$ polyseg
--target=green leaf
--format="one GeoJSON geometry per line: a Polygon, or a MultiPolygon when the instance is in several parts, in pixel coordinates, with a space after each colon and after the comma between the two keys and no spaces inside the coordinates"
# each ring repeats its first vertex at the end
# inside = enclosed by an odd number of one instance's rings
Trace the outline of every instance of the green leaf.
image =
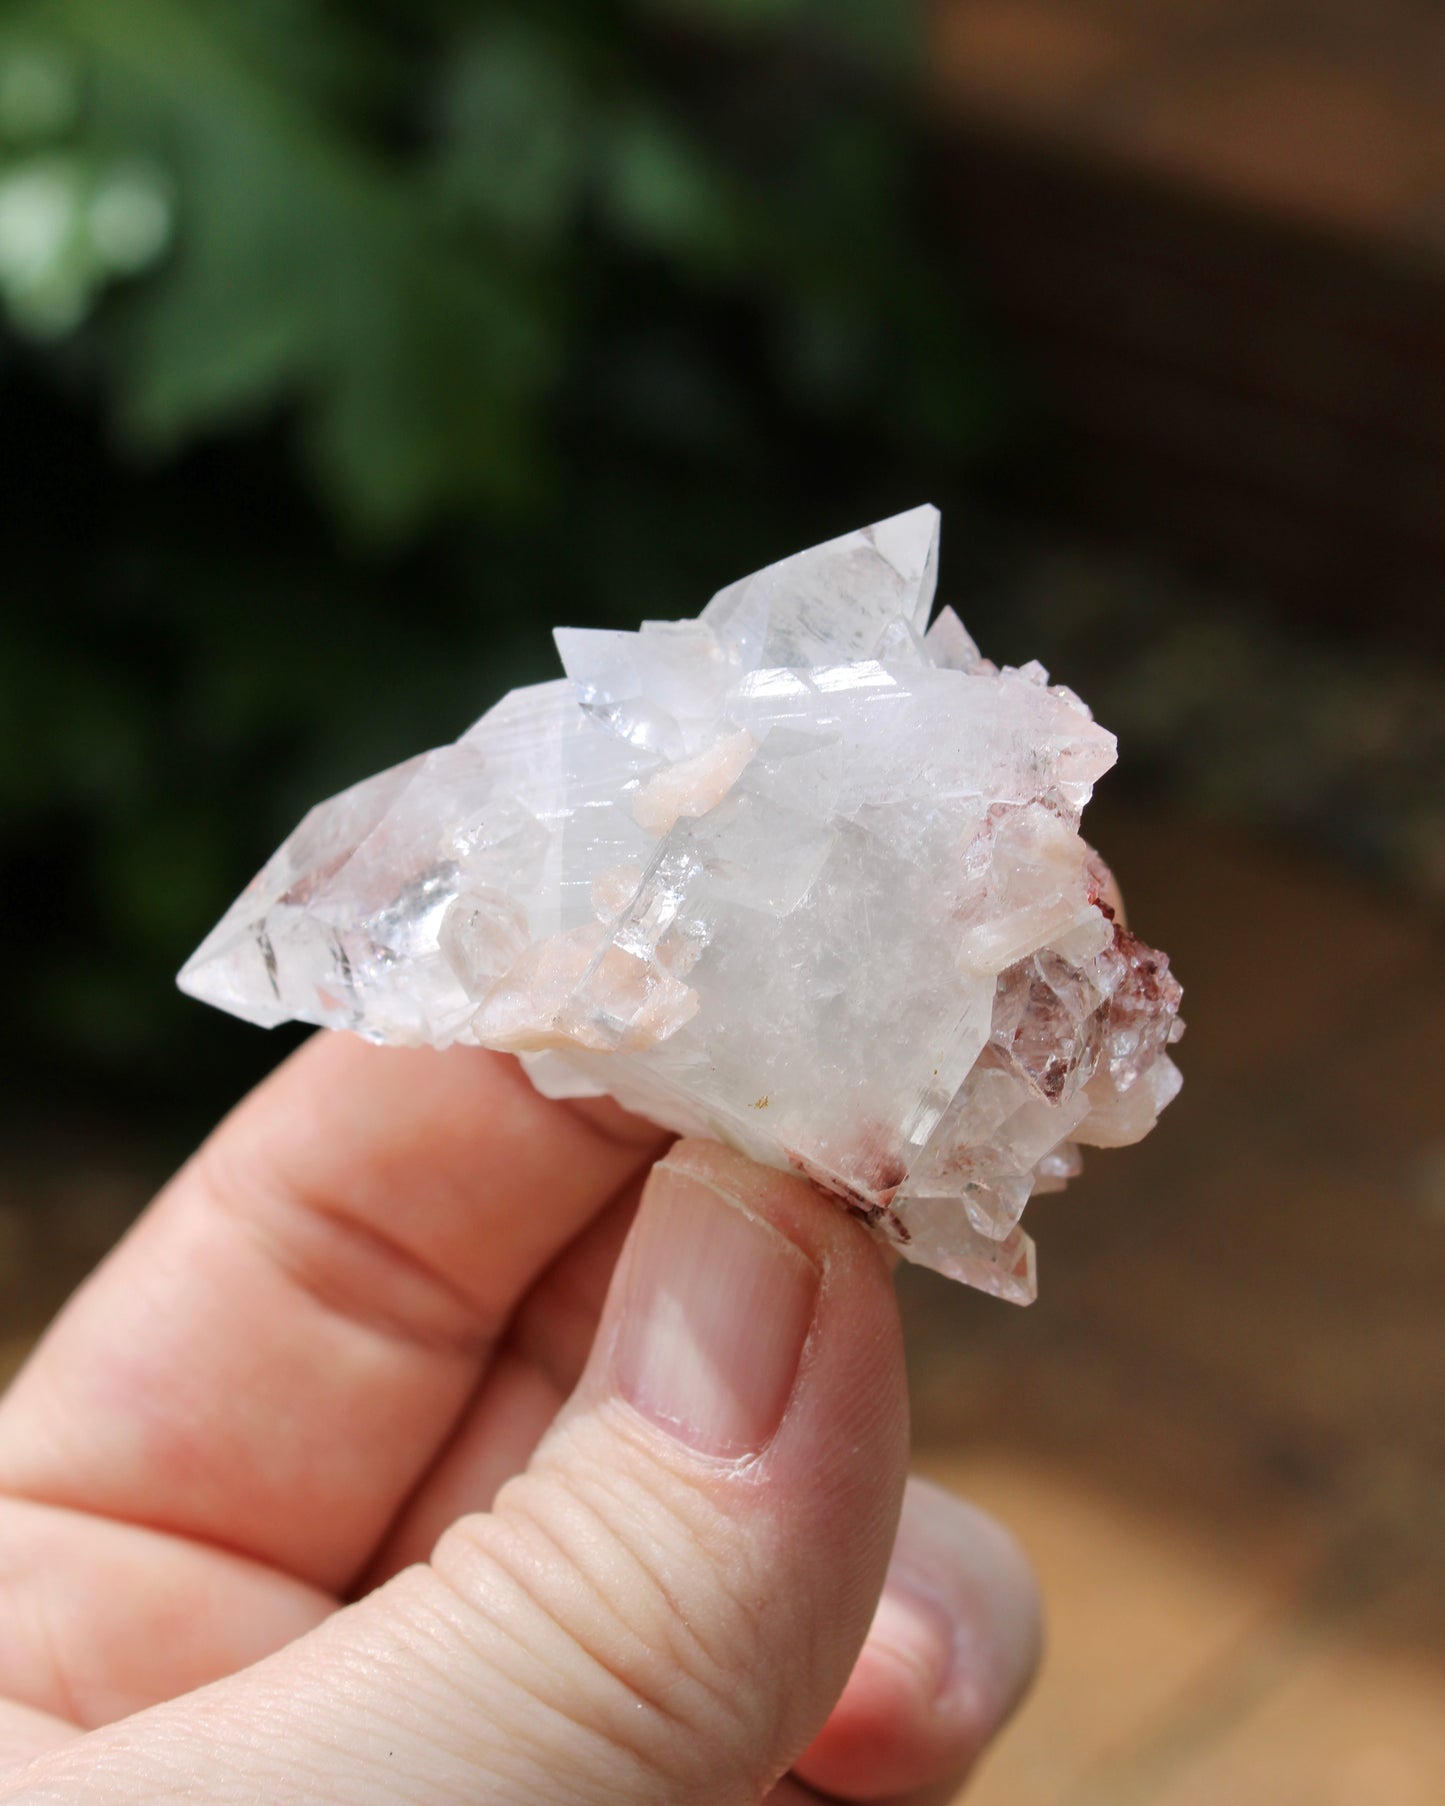
{"type": "Polygon", "coordinates": [[[525,18],[502,17],[488,20],[463,43],[444,69],[436,102],[438,147],[436,177],[442,197],[459,211],[522,243],[554,244],[574,220],[584,197],[591,132],[590,97],[564,40],[525,18]]]}
{"type": "Polygon", "coordinates": [[[611,124],[604,150],[600,178],[602,204],[615,228],[636,245],[713,276],[734,275],[744,266],[755,244],[752,208],[743,184],[698,141],[660,111],[641,103],[624,108],[611,124]]]}

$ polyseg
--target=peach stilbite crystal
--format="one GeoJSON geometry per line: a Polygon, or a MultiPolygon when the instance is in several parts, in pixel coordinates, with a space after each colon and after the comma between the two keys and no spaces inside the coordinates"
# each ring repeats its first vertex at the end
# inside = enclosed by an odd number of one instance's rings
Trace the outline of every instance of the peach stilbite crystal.
{"type": "Polygon", "coordinates": [[[1019,1302],[1034,1296],[1033,1247],[1018,1222],[1032,1192],[1059,1190],[1079,1169],[1078,1147],[1137,1141],[1178,1090],[1179,987],[1166,961],[1121,925],[1111,876],[1079,834],[1080,813],[1116,754],[1113,737],[1037,664],[1000,670],[983,657],[949,608],[931,625],[939,515],[925,506],[785,560],[719,592],[696,621],[644,623],[639,633],[558,630],[566,677],[509,694],[453,745],[417,757],[314,808],[185,966],[182,988],[260,1024],[296,1018],[398,1044],[479,1043],[519,1053],[538,1088],[553,1096],[610,1094],[668,1127],[725,1140],[764,1162],[800,1170],[836,1194],[912,1259],[1019,1302]]]}

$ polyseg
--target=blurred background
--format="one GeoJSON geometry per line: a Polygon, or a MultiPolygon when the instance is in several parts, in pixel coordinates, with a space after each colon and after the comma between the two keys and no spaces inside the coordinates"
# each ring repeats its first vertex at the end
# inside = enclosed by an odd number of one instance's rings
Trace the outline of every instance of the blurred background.
{"type": "Polygon", "coordinates": [[[9,1072],[0,1107],[0,1353],[6,1369],[201,1128],[291,1045],[180,999],[171,980],[185,955],[311,801],[461,729],[509,687],[553,673],[550,627],[689,615],[723,582],[800,547],[929,498],[945,510],[942,592],[1000,661],[1040,657],[1120,734],[1122,758],[1089,817],[1145,936],[1169,949],[1186,987],[1185,1093],[1143,1148],[1098,1156],[1068,1196],[1036,1203],[1042,1301],[1028,1313],[906,1275],[920,1459],[1017,1525],[1053,1599],[1053,1651],[1042,1689],[969,1795],[988,1806],[1433,1806],[1445,1796],[1445,946],[1445,15],[1427,0],[417,0],[5,0],[0,9],[0,858],[9,1072]]]}

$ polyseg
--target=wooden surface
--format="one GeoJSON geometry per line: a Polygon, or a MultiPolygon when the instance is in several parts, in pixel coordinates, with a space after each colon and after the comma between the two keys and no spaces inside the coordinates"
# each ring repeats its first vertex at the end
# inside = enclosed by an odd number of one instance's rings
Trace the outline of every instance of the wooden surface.
{"type": "MultiPolygon", "coordinates": [[[[1022,1312],[913,1272],[904,1274],[920,1467],[995,1510],[1020,1532],[1043,1576],[1051,1618],[1049,1660],[1038,1692],[968,1793],[975,1806],[1436,1806],[1445,1792],[1445,1125],[1442,1109],[1445,951],[1406,910],[1327,872],[1289,865],[1217,829],[1112,813],[1105,795],[1089,822],[1124,882],[1135,926],[1168,947],[1186,986],[1185,1092],[1141,1148],[1092,1154],[1082,1182],[1029,1211],[1041,1252],[1041,1302],[1022,1312]]],[[[0,1306],[11,1365],[50,1310],[130,1216],[153,1178],[125,1141],[90,1134],[40,1144],[0,1182],[0,1306]]]]}

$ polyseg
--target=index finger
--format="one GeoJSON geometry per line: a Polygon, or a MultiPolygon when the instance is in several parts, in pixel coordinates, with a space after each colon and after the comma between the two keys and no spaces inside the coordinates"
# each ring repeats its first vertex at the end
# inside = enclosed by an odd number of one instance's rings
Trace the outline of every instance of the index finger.
{"type": "Polygon", "coordinates": [[[0,1404],[0,1488],[21,1496],[146,1524],[244,1553],[335,1591],[357,1572],[463,1409],[515,1304],[554,1256],[626,1181],[653,1159],[667,1137],[610,1106],[573,1106],[541,1098],[512,1058],[475,1049],[383,1049],[337,1033],[316,1036],[234,1111],[67,1306],[0,1404]]]}

